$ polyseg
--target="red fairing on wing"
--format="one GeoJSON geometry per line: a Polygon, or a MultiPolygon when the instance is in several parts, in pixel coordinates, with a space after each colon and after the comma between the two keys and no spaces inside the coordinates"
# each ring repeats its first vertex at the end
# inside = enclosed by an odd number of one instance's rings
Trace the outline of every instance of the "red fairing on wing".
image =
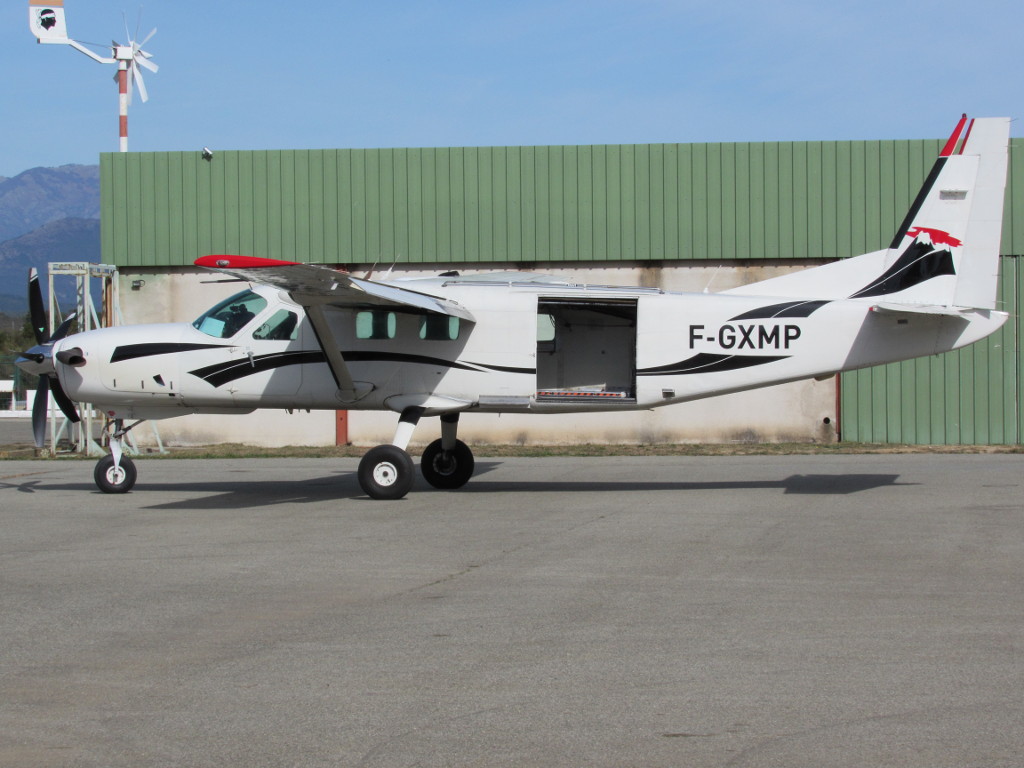
{"type": "Polygon", "coordinates": [[[198,266],[216,269],[242,269],[296,265],[302,263],[298,262],[254,257],[229,255],[208,255],[195,260],[194,264],[198,266]]]}

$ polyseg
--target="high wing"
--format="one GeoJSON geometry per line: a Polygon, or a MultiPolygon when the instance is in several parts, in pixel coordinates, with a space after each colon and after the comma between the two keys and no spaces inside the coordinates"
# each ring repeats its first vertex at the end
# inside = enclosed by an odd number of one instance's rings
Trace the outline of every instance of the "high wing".
{"type": "Polygon", "coordinates": [[[457,317],[474,323],[472,314],[454,301],[399,287],[360,278],[325,266],[262,258],[225,255],[211,255],[197,259],[194,263],[199,266],[219,271],[244,280],[276,287],[285,290],[301,306],[323,305],[349,308],[356,307],[385,306],[408,308],[457,317]]]}
{"type": "Polygon", "coordinates": [[[356,401],[373,389],[354,382],[324,314],[324,307],[356,308],[385,306],[416,310],[457,317],[475,323],[473,315],[454,301],[398,287],[359,278],[325,266],[254,257],[223,255],[210,255],[197,259],[194,264],[252,282],[268,285],[287,291],[293,300],[306,312],[343,400],[356,401]]]}

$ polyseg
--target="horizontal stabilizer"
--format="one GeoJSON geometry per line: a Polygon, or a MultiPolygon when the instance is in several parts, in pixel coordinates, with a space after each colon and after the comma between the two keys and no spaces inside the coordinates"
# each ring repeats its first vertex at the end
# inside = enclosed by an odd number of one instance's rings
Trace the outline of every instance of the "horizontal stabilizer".
{"type": "Polygon", "coordinates": [[[878,314],[901,315],[931,315],[957,317],[962,317],[977,311],[976,309],[951,306],[898,304],[892,303],[882,303],[871,306],[871,311],[878,314]]]}

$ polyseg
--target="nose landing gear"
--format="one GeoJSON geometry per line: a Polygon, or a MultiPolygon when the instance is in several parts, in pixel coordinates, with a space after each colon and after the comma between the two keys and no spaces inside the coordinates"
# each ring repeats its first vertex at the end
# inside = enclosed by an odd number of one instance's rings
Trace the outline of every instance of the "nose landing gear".
{"type": "Polygon", "coordinates": [[[125,428],[122,419],[116,419],[108,423],[107,428],[113,427],[109,439],[110,453],[99,460],[94,470],[94,480],[98,488],[105,493],[115,494],[128,493],[133,487],[137,478],[137,471],[133,461],[123,453],[123,440],[126,433],[142,422],[142,420],[137,421],[125,428]]]}

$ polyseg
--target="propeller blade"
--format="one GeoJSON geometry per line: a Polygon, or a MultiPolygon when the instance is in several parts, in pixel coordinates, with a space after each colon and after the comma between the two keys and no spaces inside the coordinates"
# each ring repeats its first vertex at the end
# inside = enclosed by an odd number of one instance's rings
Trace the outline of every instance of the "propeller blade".
{"type": "Polygon", "coordinates": [[[65,392],[60,384],[58,379],[55,376],[51,381],[50,386],[56,403],[67,418],[74,423],[78,423],[80,420],[77,410],[73,402],[65,392]]]}
{"type": "Polygon", "coordinates": [[[32,327],[37,344],[41,345],[47,341],[46,334],[46,314],[38,273],[35,268],[30,268],[28,297],[32,327]]]}
{"type": "Polygon", "coordinates": [[[149,34],[138,44],[140,48],[144,46],[157,32],[157,28],[153,28],[149,34]]]}
{"type": "Polygon", "coordinates": [[[131,75],[134,77],[135,83],[138,88],[141,100],[144,103],[148,101],[148,95],[141,72],[136,64],[136,60],[133,60],[131,67],[131,75]]]}
{"type": "Polygon", "coordinates": [[[39,377],[39,382],[33,407],[32,422],[35,446],[40,449],[44,447],[48,413],[49,377],[44,375],[39,377]]]}
{"type": "Polygon", "coordinates": [[[64,338],[68,333],[78,313],[72,312],[61,324],[54,332],[49,341],[54,342],[64,338]]]}

